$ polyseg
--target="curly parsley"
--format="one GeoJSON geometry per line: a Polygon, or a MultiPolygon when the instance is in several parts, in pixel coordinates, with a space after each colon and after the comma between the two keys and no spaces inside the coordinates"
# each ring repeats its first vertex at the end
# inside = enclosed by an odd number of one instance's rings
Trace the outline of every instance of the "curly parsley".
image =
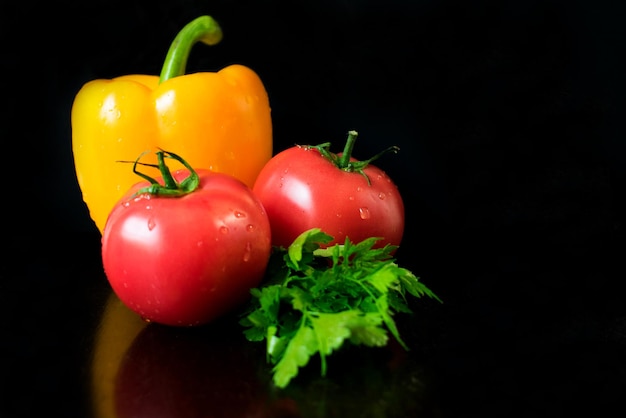
{"type": "Polygon", "coordinates": [[[370,238],[358,243],[353,243],[347,238],[344,244],[321,249],[321,244],[330,242],[333,238],[316,227],[301,234],[287,249],[276,248],[272,257],[267,279],[260,288],[251,289],[252,297],[250,308],[239,323],[246,328],[244,335],[250,341],[267,341],[267,361],[273,364],[273,383],[283,389],[298,373],[299,368],[304,367],[315,353],[320,355],[322,377],[326,372],[326,357],[347,341],[355,345],[382,346],[387,344],[389,331],[404,348],[408,349],[401,337],[392,316],[397,312],[412,313],[407,304],[407,294],[417,297],[427,296],[442,302],[414,274],[396,264],[392,254],[398,247],[389,245],[382,248],[372,248],[379,238],[370,238]]]}

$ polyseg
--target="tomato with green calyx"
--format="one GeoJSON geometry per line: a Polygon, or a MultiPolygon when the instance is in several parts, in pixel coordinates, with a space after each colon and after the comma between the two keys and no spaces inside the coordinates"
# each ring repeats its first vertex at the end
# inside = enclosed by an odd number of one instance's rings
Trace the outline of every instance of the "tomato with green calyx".
{"type": "Polygon", "coordinates": [[[134,163],[133,171],[147,180],[135,184],[113,208],[106,222],[102,239],[102,259],[106,276],[114,291],[121,301],[147,321],[176,326],[190,326],[203,324],[231,311],[248,299],[250,290],[262,280],[268,262],[271,249],[271,232],[268,217],[260,201],[245,184],[229,175],[193,168],[176,154],[160,150],[157,154],[158,165],[134,163]],[[155,179],[137,171],[137,164],[159,168],[161,176],[155,179]],[[183,163],[184,168],[171,172],[165,163],[165,157],[183,163]]]}
{"type": "Polygon", "coordinates": [[[343,153],[337,154],[329,152],[330,142],[315,146],[295,146],[278,153],[263,167],[252,189],[264,206],[270,220],[273,245],[287,247],[304,231],[317,227],[335,239],[326,246],[344,242],[346,237],[357,243],[371,237],[381,238],[376,245],[380,247],[389,244],[398,246],[402,240],[405,222],[404,203],[396,185],[386,173],[370,163],[386,152],[397,151],[397,147],[391,147],[367,160],[359,161],[351,156],[357,134],[350,130],[343,153]]]}

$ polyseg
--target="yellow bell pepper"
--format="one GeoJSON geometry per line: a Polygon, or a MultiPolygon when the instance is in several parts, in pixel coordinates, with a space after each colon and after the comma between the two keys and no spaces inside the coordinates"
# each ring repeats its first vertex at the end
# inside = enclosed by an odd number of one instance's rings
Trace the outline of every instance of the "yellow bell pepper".
{"type": "Polygon", "coordinates": [[[120,161],[134,161],[144,152],[162,148],[182,156],[195,168],[204,168],[232,175],[252,187],[259,172],[272,155],[272,125],[268,95],[258,75],[248,67],[241,65],[230,65],[216,72],[185,73],[188,56],[193,45],[200,41],[208,45],[218,44],[222,37],[222,30],[211,16],[201,16],[185,26],[171,44],[160,77],[155,75],[127,75],[107,80],[93,80],[85,84],[75,96],[71,111],[72,145],[76,173],[82,196],[97,227],[102,232],[111,209],[127,190],[139,180],[130,167],[120,161]]]}

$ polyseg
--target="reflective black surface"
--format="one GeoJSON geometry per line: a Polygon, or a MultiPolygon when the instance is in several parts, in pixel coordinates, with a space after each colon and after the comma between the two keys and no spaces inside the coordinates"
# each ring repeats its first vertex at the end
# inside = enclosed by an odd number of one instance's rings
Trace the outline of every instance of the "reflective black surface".
{"type": "Polygon", "coordinates": [[[2,133],[4,172],[4,244],[0,269],[0,418],[54,416],[91,418],[228,416],[295,417],[499,417],[624,416],[626,385],[626,296],[621,290],[625,272],[626,133],[623,121],[624,67],[620,60],[623,7],[602,2],[566,2],[344,1],[299,2],[272,1],[97,2],[14,3],[0,13],[4,41],[2,133]],[[198,329],[174,329],[142,323],[113,296],[101,268],[99,236],[82,204],[72,165],[69,113],[73,96],[85,81],[137,72],[157,74],[168,45],[183,24],[202,13],[212,14],[225,29],[222,45],[192,53],[189,70],[214,70],[236,61],[253,67],[265,82],[272,103],[276,150],[298,143],[341,142],[349,129],[360,130],[357,157],[372,155],[389,145],[398,144],[402,151],[377,163],[395,179],[407,202],[406,238],[397,254],[399,263],[416,272],[445,302],[413,301],[414,316],[397,317],[400,332],[412,349],[348,349],[330,357],[328,377],[320,378],[315,361],[284,391],[272,388],[262,346],[246,342],[232,317],[198,329]],[[26,27],[38,33],[38,43],[24,39],[26,27]]]}
{"type": "MultiPolygon", "coordinates": [[[[23,244],[21,255],[32,260],[3,277],[3,416],[40,416],[42,411],[55,411],[69,417],[196,417],[196,416],[341,417],[561,416],[582,411],[592,416],[619,416],[612,413],[622,410],[626,321],[621,296],[608,283],[620,267],[596,256],[582,264],[584,269],[546,264],[542,267],[564,275],[559,281],[542,273],[538,264],[536,274],[486,266],[482,271],[443,268],[434,287],[441,286],[444,306],[424,301],[415,304],[415,317],[399,318],[400,331],[412,349],[406,353],[394,344],[384,349],[348,349],[331,357],[327,378],[320,378],[318,365],[314,360],[285,391],[272,388],[262,346],[245,341],[233,317],[199,329],[176,329],[147,324],[128,311],[110,291],[99,267],[97,236],[72,234],[62,253],[54,254],[49,250],[54,241],[37,238],[23,244]],[[455,279],[454,289],[442,283],[455,279]]],[[[569,260],[577,268],[581,268],[581,261],[569,260]]]]}

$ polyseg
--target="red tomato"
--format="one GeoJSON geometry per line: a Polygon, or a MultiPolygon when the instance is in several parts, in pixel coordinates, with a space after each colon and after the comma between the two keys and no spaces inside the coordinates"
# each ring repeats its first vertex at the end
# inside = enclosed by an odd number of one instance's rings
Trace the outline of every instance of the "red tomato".
{"type": "Polygon", "coordinates": [[[326,246],[345,242],[346,235],[354,243],[370,237],[378,237],[383,238],[377,243],[378,247],[388,244],[399,245],[403,235],[405,219],[403,201],[397,187],[384,171],[370,164],[363,169],[363,173],[345,171],[323,156],[316,147],[295,146],[278,153],[264,167],[257,178],[253,190],[264,206],[269,217],[272,230],[272,241],[274,245],[286,247],[301,233],[309,229],[316,227],[335,238],[326,246]]]}
{"type": "MultiPolygon", "coordinates": [[[[269,220],[261,203],[247,186],[229,175],[196,169],[200,179],[199,186],[195,191],[180,197],[167,197],[145,193],[134,196],[136,191],[143,187],[150,186],[149,182],[139,182],[122,198],[109,215],[102,237],[102,256],[105,273],[115,293],[130,308],[146,320],[168,325],[187,326],[203,324],[233,309],[247,300],[250,288],[258,286],[264,274],[271,249],[271,240],[269,220]]],[[[171,174],[179,183],[190,174],[185,169],[171,174]]]]}

